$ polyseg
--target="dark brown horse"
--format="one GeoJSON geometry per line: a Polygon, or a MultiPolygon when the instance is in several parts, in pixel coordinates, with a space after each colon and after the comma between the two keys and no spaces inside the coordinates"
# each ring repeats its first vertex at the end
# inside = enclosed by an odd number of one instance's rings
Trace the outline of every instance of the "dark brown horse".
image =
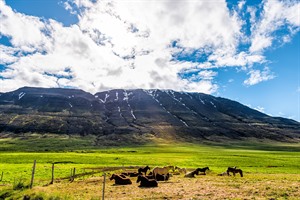
{"type": "Polygon", "coordinates": [[[128,178],[122,178],[122,177],[118,175],[112,174],[111,178],[109,179],[112,180],[114,179],[115,180],[115,184],[118,185],[125,185],[132,184],[132,181],[128,178]]]}
{"type": "Polygon", "coordinates": [[[204,172],[204,176],[205,175],[207,170],[210,170],[209,167],[205,167],[203,168],[197,168],[198,172],[204,172]]]}
{"type": "Polygon", "coordinates": [[[140,168],[138,169],[138,173],[141,174],[144,172],[146,176],[147,171],[151,169],[150,168],[148,165],[144,168],[140,168]]]}
{"type": "Polygon", "coordinates": [[[227,172],[228,177],[230,174],[228,173],[232,172],[235,177],[236,172],[237,173],[239,173],[241,177],[243,177],[243,173],[242,170],[235,167],[228,167],[227,172]]]}
{"type": "Polygon", "coordinates": [[[137,183],[141,182],[139,186],[140,187],[157,187],[158,185],[157,181],[153,179],[149,179],[144,176],[140,175],[139,175],[137,179],[137,183]]]}
{"type": "Polygon", "coordinates": [[[126,176],[133,177],[137,177],[138,175],[142,175],[140,173],[136,172],[122,172],[121,174],[126,176]]]}
{"type": "Polygon", "coordinates": [[[165,181],[169,180],[170,175],[168,172],[166,175],[156,174],[155,180],[156,179],[158,181],[165,181]]]}

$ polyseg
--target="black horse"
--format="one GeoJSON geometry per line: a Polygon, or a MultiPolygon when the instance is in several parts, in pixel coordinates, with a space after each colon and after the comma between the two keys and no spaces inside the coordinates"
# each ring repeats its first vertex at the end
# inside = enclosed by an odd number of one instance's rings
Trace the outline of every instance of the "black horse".
{"type": "Polygon", "coordinates": [[[166,175],[156,174],[155,179],[158,181],[165,181],[169,180],[170,176],[170,175],[168,172],[166,175]]]}
{"type": "Polygon", "coordinates": [[[139,174],[143,174],[141,173],[144,172],[146,176],[147,171],[151,169],[150,168],[148,165],[144,168],[139,168],[138,171],[139,174]]]}
{"type": "Polygon", "coordinates": [[[209,167],[205,167],[203,168],[197,168],[198,172],[203,172],[205,176],[207,170],[210,170],[209,167]]]}
{"type": "Polygon", "coordinates": [[[235,167],[228,167],[227,172],[228,177],[230,174],[228,173],[232,172],[235,177],[236,172],[237,173],[239,173],[241,177],[243,177],[243,173],[242,170],[235,167]]]}
{"type": "Polygon", "coordinates": [[[139,186],[140,187],[156,187],[158,186],[158,182],[157,181],[153,179],[149,179],[144,176],[140,175],[139,175],[137,179],[137,183],[141,182],[139,186]]]}
{"type": "Polygon", "coordinates": [[[131,180],[128,178],[124,178],[118,175],[112,174],[112,177],[111,175],[110,180],[114,180],[113,179],[115,180],[115,184],[118,185],[125,185],[132,184],[131,180]]]}

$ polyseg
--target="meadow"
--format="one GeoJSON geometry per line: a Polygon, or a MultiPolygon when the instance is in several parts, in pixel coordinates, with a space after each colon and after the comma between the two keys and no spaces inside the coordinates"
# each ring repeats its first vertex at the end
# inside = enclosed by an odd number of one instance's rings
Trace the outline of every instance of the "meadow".
{"type": "Polygon", "coordinates": [[[11,199],[22,199],[25,194],[40,195],[45,199],[100,199],[101,193],[103,169],[109,167],[120,167],[111,171],[105,173],[117,173],[126,168],[134,168],[148,165],[152,168],[158,166],[172,165],[187,168],[191,170],[195,168],[209,166],[210,170],[206,176],[200,176],[194,179],[184,179],[182,175],[174,175],[170,181],[160,184],[159,188],[144,189],[138,188],[136,183],[128,187],[120,186],[113,186],[113,181],[107,181],[106,197],[113,199],[119,199],[117,195],[126,194],[123,198],[134,199],[191,199],[252,199],[300,199],[300,177],[300,143],[295,143],[253,142],[245,141],[233,142],[221,145],[213,143],[192,144],[188,143],[153,143],[141,146],[113,147],[97,147],[92,144],[92,137],[75,137],[70,138],[66,136],[54,137],[49,136],[42,138],[33,135],[29,138],[0,138],[0,173],[3,172],[3,177],[0,183],[0,198],[6,196],[11,199]],[[225,172],[228,166],[236,166],[244,170],[244,177],[220,177],[216,175],[225,172]],[[31,190],[27,188],[30,180],[33,160],[37,161],[34,186],[31,190]],[[74,167],[78,175],[94,171],[93,175],[78,176],[72,184],[69,180],[70,172],[74,167]],[[62,162],[55,164],[55,183],[50,186],[51,176],[51,168],[53,162],[62,162]]]}

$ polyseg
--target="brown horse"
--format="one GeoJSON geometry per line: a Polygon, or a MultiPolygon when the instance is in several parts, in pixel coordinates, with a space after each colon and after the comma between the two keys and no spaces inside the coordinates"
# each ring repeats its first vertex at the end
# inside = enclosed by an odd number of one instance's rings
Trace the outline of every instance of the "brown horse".
{"type": "Polygon", "coordinates": [[[136,182],[138,183],[141,182],[139,186],[140,187],[156,187],[158,186],[158,182],[157,181],[153,179],[149,179],[144,176],[140,175],[139,175],[136,182]]]}
{"type": "Polygon", "coordinates": [[[141,174],[144,172],[146,176],[147,171],[151,169],[150,168],[148,165],[144,168],[140,168],[138,169],[138,173],[141,174]]]}
{"type": "Polygon", "coordinates": [[[118,175],[112,174],[111,178],[109,179],[112,180],[114,179],[115,180],[115,184],[118,185],[125,185],[132,184],[131,180],[128,178],[122,178],[122,177],[118,175]]]}
{"type": "Polygon", "coordinates": [[[176,170],[180,173],[186,174],[187,173],[186,168],[181,168],[177,166],[176,165],[175,170],[176,170]]]}
{"type": "Polygon", "coordinates": [[[227,175],[230,176],[230,174],[228,173],[232,172],[235,177],[236,172],[237,173],[239,173],[241,177],[243,177],[243,173],[241,169],[237,169],[236,167],[228,167],[227,171],[227,175]]]}
{"type": "Polygon", "coordinates": [[[156,176],[156,174],[165,174],[169,173],[169,170],[172,170],[174,173],[175,167],[173,166],[166,166],[164,167],[155,167],[153,170],[153,175],[156,176]]]}
{"type": "Polygon", "coordinates": [[[186,174],[185,175],[184,177],[189,178],[194,178],[196,177],[194,176],[199,174],[199,170],[198,169],[200,168],[197,168],[197,169],[193,171],[186,174]]]}

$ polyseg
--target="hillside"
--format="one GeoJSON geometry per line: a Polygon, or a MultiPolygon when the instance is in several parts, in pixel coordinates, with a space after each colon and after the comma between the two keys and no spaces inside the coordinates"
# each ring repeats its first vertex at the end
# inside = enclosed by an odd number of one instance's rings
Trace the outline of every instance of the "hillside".
{"type": "Polygon", "coordinates": [[[14,91],[0,94],[0,132],[5,133],[9,132],[18,134],[31,132],[41,133],[97,135],[96,145],[103,139],[123,142],[141,143],[141,138],[148,139],[152,137],[184,141],[201,140],[219,140],[223,138],[233,139],[248,138],[268,139],[282,141],[295,141],[300,139],[300,123],[289,119],[268,116],[232,100],[199,93],[193,93],[177,92],[169,90],[113,90],[97,93],[93,95],[84,91],[75,89],[41,88],[24,87],[14,91]]]}

